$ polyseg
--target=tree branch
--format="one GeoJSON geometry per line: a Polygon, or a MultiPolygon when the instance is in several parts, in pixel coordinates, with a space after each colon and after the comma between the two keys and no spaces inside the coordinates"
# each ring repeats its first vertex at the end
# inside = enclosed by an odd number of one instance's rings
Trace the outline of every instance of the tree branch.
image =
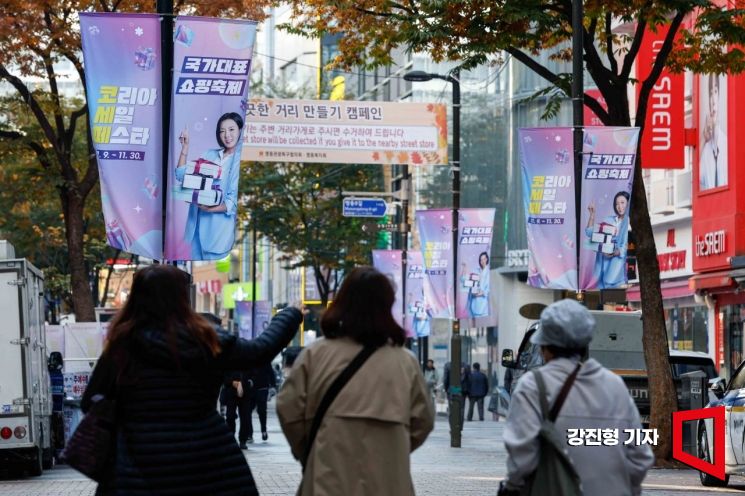
{"type": "Polygon", "coordinates": [[[535,72],[537,74],[569,95],[569,89],[562,79],[556,74],[537,62],[530,56],[522,51],[514,47],[509,47],[506,51],[519,61],[535,72]]]}
{"type": "Polygon", "coordinates": [[[77,120],[81,117],[87,114],[87,105],[83,105],[82,107],[74,111],[70,115],[70,123],[65,133],[65,138],[64,140],[66,149],[71,151],[72,147],[72,143],[76,127],[77,120]]]}
{"type": "Polygon", "coordinates": [[[604,109],[600,104],[597,99],[590,95],[585,93],[583,97],[583,103],[593,111],[604,124],[608,125],[610,120],[610,116],[607,110],[604,109]]]}
{"type": "Polygon", "coordinates": [[[606,12],[605,19],[606,48],[611,70],[614,75],[618,75],[618,63],[615,57],[613,46],[612,21],[612,16],[610,12],[606,12]]]}
{"type": "Polygon", "coordinates": [[[620,77],[624,80],[628,79],[635,59],[639,51],[647,24],[646,17],[647,9],[651,3],[647,1],[640,11],[639,19],[632,43],[627,53],[624,57],[620,77]]]}

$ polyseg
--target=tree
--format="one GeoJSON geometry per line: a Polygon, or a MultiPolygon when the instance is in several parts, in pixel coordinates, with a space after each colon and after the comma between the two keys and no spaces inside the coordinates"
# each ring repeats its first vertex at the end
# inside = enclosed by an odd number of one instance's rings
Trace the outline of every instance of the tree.
{"type": "Polygon", "coordinates": [[[282,253],[282,260],[288,268],[311,267],[314,271],[316,284],[324,308],[339,282],[338,273],[347,271],[357,265],[370,263],[370,250],[375,248],[376,234],[374,230],[363,229],[364,220],[342,217],[341,192],[345,190],[381,191],[382,187],[382,172],[374,166],[289,163],[243,162],[241,192],[244,197],[244,214],[250,218],[250,226],[268,238],[282,253]]]}
{"type": "MultiPolygon", "coordinates": [[[[571,74],[553,72],[532,57],[542,51],[550,51],[552,60],[571,60],[571,18],[572,4],[570,0],[534,0],[507,2],[416,0],[401,2],[393,0],[291,0],[296,16],[293,31],[309,35],[345,33],[339,44],[340,52],[336,62],[343,65],[375,65],[392,63],[391,50],[401,46],[416,52],[428,52],[437,61],[445,59],[459,61],[462,68],[473,67],[505,52],[535,72],[565,95],[570,94],[571,74]]],[[[696,72],[739,73],[745,69],[745,57],[739,46],[745,38],[742,8],[723,9],[709,0],[669,0],[593,1],[585,1],[583,57],[586,69],[607,103],[606,111],[595,98],[585,94],[585,102],[606,125],[630,126],[632,122],[628,98],[631,85],[640,83],[636,122],[643,129],[651,91],[666,64],[676,70],[689,69],[696,72]],[[632,70],[645,32],[666,28],[668,32],[648,77],[641,82],[632,78],[632,70]],[[619,22],[633,25],[631,34],[617,33],[612,29],[619,22]]],[[[671,412],[676,409],[677,401],[670,370],[656,251],[641,173],[641,158],[638,153],[632,195],[631,223],[638,242],[636,251],[639,264],[644,324],[643,342],[648,371],[651,403],[651,425],[659,430],[660,442],[654,449],[658,460],[668,460],[671,455],[671,412]]]]}
{"type": "MultiPolygon", "coordinates": [[[[85,75],[78,24],[77,12],[96,10],[106,12],[151,12],[156,4],[152,1],[122,0],[46,0],[30,3],[17,0],[6,0],[0,4],[0,82],[6,82],[22,108],[20,114],[11,115],[0,124],[0,142],[17,142],[34,154],[37,171],[54,179],[64,228],[62,232],[67,250],[67,263],[63,274],[69,274],[71,299],[78,321],[91,321],[95,319],[92,295],[85,258],[86,236],[86,205],[98,182],[98,170],[90,134],[87,129],[88,107],[81,101],[73,109],[65,108],[62,88],[66,75],[59,69],[62,63],[71,64],[84,92],[85,75]],[[85,134],[85,145],[82,150],[76,147],[76,139],[81,132],[85,134]],[[20,123],[18,116],[31,116],[32,123],[20,123]]],[[[188,1],[175,1],[174,12],[212,16],[250,17],[259,20],[264,18],[261,1],[244,6],[240,0],[188,1]]]]}

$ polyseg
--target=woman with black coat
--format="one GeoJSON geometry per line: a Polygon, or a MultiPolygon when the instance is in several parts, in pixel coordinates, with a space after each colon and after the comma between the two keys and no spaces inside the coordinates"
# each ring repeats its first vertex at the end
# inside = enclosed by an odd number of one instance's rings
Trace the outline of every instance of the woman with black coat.
{"type": "Polygon", "coordinates": [[[273,318],[268,328],[255,340],[245,340],[215,328],[191,309],[188,290],[188,276],[173,266],[153,265],[135,273],[130,297],[110,325],[105,348],[91,377],[82,401],[82,410],[88,412],[93,396],[99,394],[117,400],[116,447],[109,473],[99,484],[96,494],[112,494],[134,496],[159,495],[258,495],[255,483],[245,458],[215,407],[225,371],[246,369],[269,362],[290,342],[302,320],[301,312],[294,308],[285,309],[273,318]]]}

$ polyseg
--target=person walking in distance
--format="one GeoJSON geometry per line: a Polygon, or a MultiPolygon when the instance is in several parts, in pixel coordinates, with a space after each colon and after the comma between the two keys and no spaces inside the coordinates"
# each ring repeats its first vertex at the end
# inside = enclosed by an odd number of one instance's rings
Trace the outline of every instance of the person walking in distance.
{"type": "Polygon", "coordinates": [[[254,409],[256,408],[259,419],[261,429],[262,441],[268,441],[267,422],[267,405],[270,389],[276,389],[276,376],[270,363],[268,363],[260,367],[251,369],[249,376],[252,386],[247,395],[248,400],[247,427],[250,442],[253,442],[253,428],[252,417],[254,409]]]}
{"type": "Polygon", "coordinates": [[[216,408],[218,393],[226,371],[247,369],[271,361],[293,338],[302,319],[300,311],[292,307],[277,314],[266,331],[255,340],[244,340],[215,327],[192,310],[189,294],[189,275],[174,266],[159,264],[146,267],[135,273],[130,294],[124,306],[110,323],[103,352],[92,374],[81,403],[82,410],[87,413],[101,396],[116,401],[115,444],[110,465],[97,488],[97,494],[139,496],[166,494],[196,496],[259,495],[245,458],[216,408]]]}
{"type": "MultiPolygon", "coordinates": [[[[591,358],[582,362],[594,332],[595,319],[585,307],[573,300],[566,299],[551,304],[542,311],[538,328],[531,338],[531,342],[540,346],[546,363],[542,367],[526,372],[515,386],[504,430],[504,441],[508,455],[506,479],[500,485],[499,496],[518,496],[529,480],[539,485],[540,480],[531,478],[538,467],[542,449],[550,450],[554,445],[538,440],[547,425],[544,418],[553,423],[555,435],[564,440],[562,447],[579,479],[582,494],[586,496],[624,496],[641,494],[641,484],[654,459],[650,445],[624,442],[623,436],[626,429],[633,430],[641,429],[639,413],[621,378],[591,358]],[[598,443],[589,444],[585,432],[599,433],[621,433],[622,438],[612,437],[608,443],[604,434],[598,443]]],[[[556,450],[545,453],[560,456],[556,450]]],[[[554,460],[554,468],[558,467],[558,461],[554,460]]]]}
{"type": "Polygon", "coordinates": [[[433,411],[419,363],[411,352],[404,348],[406,333],[393,319],[391,311],[395,298],[394,289],[386,276],[371,267],[357,267],[346,276],[334,300],[321,318],[322,337],[301,352],[278,395],[277,411],[283,431],[289,442],[293,455],[303,463],[304,469],[299,495],[379,496],[383,495],[414,496],[414,490],[410,470],[410,454],[424,442],[434,425],[433,411]],[[330,390],[336,392],[336,396],[327,396],[330,390]],[[337,382],[341,376],[347,382],[337,382]]]}
{"type": "Polygon", "coordinates": [[[434,408],[435,392],[439,380],[439,376],[432,359],[428,359],[425,366],[424,372],[424,376],[425,382],[427,386],[428,393],[431,400],[434,408]]]}
{"type": "Polygon", "coordinates": [[[485,374],[480,371],[480,364],[476,361],[473,365],[473,369],[468,378],[469,384],[468,388],[469,394],[469,406],[467,418],[468,421],[473,421],[473,416],[474,404],[477,404],[478,410],[479,420],[484,421],[484,399],[488,392],[488,380],[485,374]]]}

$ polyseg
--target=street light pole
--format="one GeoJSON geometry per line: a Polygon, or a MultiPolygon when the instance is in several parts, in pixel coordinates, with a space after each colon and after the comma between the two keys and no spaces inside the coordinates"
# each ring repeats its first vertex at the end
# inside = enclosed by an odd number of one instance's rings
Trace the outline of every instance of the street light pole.
{"type": "MultiPolygon", "coordinates": [[[[405,81],[420,82],[439,79],[449,82],[452,86],[453,128],[453,142],[451,166],[452,170],[452,209],[453,293],[452,308],[455,313],[458,283],[457,268],[458,228],[460,201],[460,112],[461,100],[459,74],[459,69],[456,69],[446,76],[418,71],[412,71],[404,75],[405,81]]],[[[449,419],[451,439],[451,447],[461,447],[462,417],[464,406],[461,379],[461,347],[460,324],[454,313],[452,321],[452,330],[450,346],[451,354],[449,377],[450,387],[448,392],[449,404],[449,419]]]]}
{"type": "MultiPolygon", "coordinates": [[[[575,193],[576,237],[575,241],[577,266],[579,267],[580,250],[581,200],[583,145],[584,110],[583,105],[584,86],[583,49],[583,0],[573,0],[572,5],[572,82],[571,91],[573,118],[573,134],[575,193]]],[[[578,301],[582,299],[582,291],[578,289],[577,296],[578,301]]]]}

